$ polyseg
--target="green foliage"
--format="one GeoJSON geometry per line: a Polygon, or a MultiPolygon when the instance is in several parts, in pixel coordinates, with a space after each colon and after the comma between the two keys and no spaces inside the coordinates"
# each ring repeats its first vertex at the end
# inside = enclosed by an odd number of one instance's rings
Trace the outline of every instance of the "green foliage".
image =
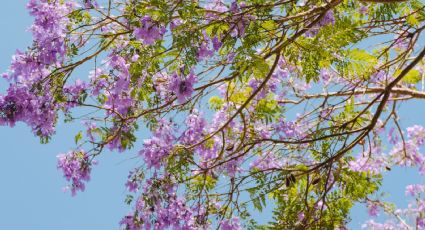
{"type": "Polygon", "coordinates": [[[345,77],[349,78],[359,77],[367,80],[374,71],[374,67],[378,64],[378,59],[364,50],[356,48],[357,49],[347,50],[345,53],[346,60],[338,64],[338,70],[342,72],[345,77]]]}
{"type": "Polygon", "coordinates": [[[78,144],[79,142],[83,137],[82,131],[79,131],[75,137],[74,138],[75,144],[78,144]]]}
{"type": "Polygon", "coordinates": [[[216,110],[216,111],[221,109],[224,103],[223,99],[221,99],[221,98],[217,96],[214,96],[209,99],[209,101],[210,107],[215,110],[216,110]]]}
{"type": "MultiPolygon", "coordinates": [[[[411,84],[415,84],[421,81],[422,77],[419,71],[414,69],[408,72],[403,79],[404,82],[411,84]]],[[[395,76],[399,76],[401,72],[401,70],[397,70],[395,73],[395,76]]]]}
{"type": "Polygon", "coordinates": [[[355,172],[345,169],[337,168],[332,177],[327,176],[329,171],[321,173],[310,174],[299,178],[294,186],[287,186],[274,192],[273,197],[277,200],[278,206],[274,212],[274,221],[262,227],[265,229],[334,229],[338,227],[344,226],[351,208],[355,202],[361,201],[366,198],[369,194],[376,192],[381,182],[380,176],[371,176],[366,173],[361,173],[355,172]],[[332,184],[342,186],[343,190],[331,189],[332,184]],[[299,216],[302,212],[304,218],[300,220],[299,216]],[[327,199],[322,200],[325,194],[327,199]]]}

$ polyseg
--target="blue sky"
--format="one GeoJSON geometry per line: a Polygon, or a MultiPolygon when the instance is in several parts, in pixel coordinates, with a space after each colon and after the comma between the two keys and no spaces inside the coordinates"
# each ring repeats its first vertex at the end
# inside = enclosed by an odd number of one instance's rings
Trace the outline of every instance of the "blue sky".
{"type": "MultiPolygon", "coordinates": [[[[86,191],[72,198],[69,193],[63,193],[61,189],[66,183],[61,174],[56,168],[56,155],[74,147],[74,136],[80,129],[80,123],[66,124],[59,122],[57,132],[50,144],[42,145],[27,126],[20,124],[13,128],[0,126],[1,159],[0,164],[0,229],[19,229],[51,230],[55,229],[70,230],[102,229],[107,230],[119,229],[118,223],[120,219],[129,209],[124,203],[126,192],[124,186],[128,171],[138,164],[135,160],[126,160],[132,157],[137,149],[124,154],[107,152],[100,159],[100,164],[93,169],[92,180],[88,185],[86,191]]],[[[8,67],[11,57],[17,48],[23,49],[31,44],[31,35],[26,31],[32,20],[28,15],[25,8],[27,0],[9,0],[3,1],[0,10],[0,27],[2,32],[0,38],[0,72],[5,71],[8,67]]],[[[405,206],[404,188],[407,184],[424,182],[422,178],[416,175],[414,170],[396,169],[389,173],[384,182],[384,189],[393,195],[388,199],[405,206]]],[[[421,101],[416,101],[403,106],[400,113],[404,127],[417,123],[424,125],[425,104],[421,101]]],[[[351,229],[359,229],[360,224],[367,218],[363,207],[357,206],[352,213],[351,229]]],[[[0,92],[4,92],[8,84],[0,80],[0,92]]],[[[78,72],[85,74],[80,78],[84,79],[88,69],[83,69],[78,72]]]]}
{"type": "MultiPolygon", "coordinates": [[[[129,209],[124,203],[126,193],[124,185],[128,171],[138,162],[132,161],[124,161],[135,154],[106,153],[93,171],[92,179],[85,192],[73,197],[68,193],[63,193],[62,188],[66,183],[61,174],[56,168],[56,155],[74,147],[74,136],[80,129],[80,123],[68,124],[59,121],[57,128],[57,133],[50,144],[42,145],[26,125],[20,124],[13,128],[0,126],[0,142],[2,146],[0,153],[2,157],[0,161],[0,229],[27,229],[44,230],[59,229],[64,230],[107,229],[119,229],[119,220],[129,209]]],[[[11,57],[17,48],[24,50],[31,42],[31,34],[26,31],[32,21],[25,8],[27,0],[15,0],[11,1],[3,1],[0,10],[0,26],[2,30],[0,40],[0,72],[5,71],[8,67],[11,57]]],[[[3,93],[8,84],[0,80],[0,89],[3,93]]]]}

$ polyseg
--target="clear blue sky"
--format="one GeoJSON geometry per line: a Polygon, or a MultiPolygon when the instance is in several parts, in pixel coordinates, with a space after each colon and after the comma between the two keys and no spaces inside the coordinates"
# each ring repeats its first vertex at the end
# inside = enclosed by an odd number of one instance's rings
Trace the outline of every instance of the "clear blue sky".
{"type": "MultiPolygon", "coordinates": [[[[126,194],[124,185],[128,170],[137,165],[136,161],[124,161],[134,156],[137,149],[124,154],[114,153],[106,153],[100,160],[100,164],[93,169],[92,180],[88,185],[86,191],[72,198],[68,193],[63,193],[61,189],[66,183],[61,174],[56,168],[56,155],[74,147],[73,138],[80,128],[79,124],[64,124],[60,122],[57,127],[57,133],[49,145],[40,145],[38,138],[34,137],[29,128],[21,123],[14,128],[0,127],[1,158],[0,163],[0,229],[67,230],[90,230],[94,229],[111,230],[119,229],[118,223],[120,219],[129,209],[123,202],[126,194]]],[[[26,31],[32,20],[28,15],[25,8],[27,0],[8,0],[2,2],[0,10],[0,26],[1,30],[0,43],[0,72],[5,71],[8,67],[11,57],[17,48],[23,49],[31,44],[31,35],[26,31]]],[[[388,199],[400,204],[405,204],[404,188],[407,184],[424,182],[423,178],[418,177],[413,170],[394,169],[384,181],[384,189],[393,195],[388,199]]],[[[402,107],[401,118],[404,127],[417,123],[425,125],[423,118],[425,113],[424,101],[418,101],[402,107]]],[[[363,207],[356,207],[352,213],[352,221],[350,225],[352,229],[360,229],[360,224],[367,218],[363,207]]],[[[0,80],[0,92],[4,92],[7,87],[6,83],[0,80]]],[[[85,79],[87,70],[82,69],[80,78],[85,79]]]]}

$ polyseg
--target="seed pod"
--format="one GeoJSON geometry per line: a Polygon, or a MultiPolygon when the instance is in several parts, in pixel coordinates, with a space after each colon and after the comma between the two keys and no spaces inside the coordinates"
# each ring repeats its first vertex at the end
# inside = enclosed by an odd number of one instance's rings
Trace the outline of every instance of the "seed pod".
{"type": "Polygon", "coordinates": [[[228,151],[232,151],[234,147],[234,144],[230,144],[232,145],[228,145],[225,150],[228,151]]]}
{"type": "Polygon", "coordinates": [[[296,179],[294,175],[292,174],[290,174],[290,178],[292,183],[295,183],[296,181],[296,179]]]}
{"type": "Polygon", "coordinates": [[[286,177],[286,181],[285,182],[287,187],[288,187],[295,183],[296,181],[296,179],[294,175],[292,174],[288,174],[290,175],[286,177]]]}
{"type": "Polygon", "coordinates": [[[315,185],[320,182],[321,178],[319,177],[315,179],[312,181],[312,184],[315,185]]]}

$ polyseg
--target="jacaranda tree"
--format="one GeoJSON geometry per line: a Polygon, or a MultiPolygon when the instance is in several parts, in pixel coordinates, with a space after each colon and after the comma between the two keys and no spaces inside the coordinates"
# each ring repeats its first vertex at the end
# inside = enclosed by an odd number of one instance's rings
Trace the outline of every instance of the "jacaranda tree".
{"type": "Polygon", "coordinates": [[[385,173],[395,167],[413,167],[420,174],[425,174],[425,156],[419,151],[425,140],[425,128],[417,124],[406,129],[400,124],[399,107],[406,101],[424,99],[425,53],[423,34],[425,27],[425,5],[419,0],[400,1],[318,0],[206,0],[105,0],[30,0],[27,7],[34,20],[31,30],[34,42],[26,51],[16,51],[9,69],[3,76],[11,85],[0,97],[0,124],[10,126],[23,121],[44,144],[53,137],[58,119],[69,121],[81,120],[87,129],[75,135],[76,148],[58,156],[58,167],[69,184],[67,188],[73,195],[85,189],[92,170],[96,170],[96,160],[106,149],[119,152],[129,150],[138,152],[140,166],[130,172],[125,185],[128,189],[127,203],[131,206],[120,223],[124,229],[345,229],[350,219],[349,212],[355,203],[365,203],[372,217],[381,212],[389,214],[384,224],[371,219],[363,227],[373,229],[425,229],[425,184],[408,185],[406,195],[411,196],[409,207],[402,210],[382,200],[377,192],[385,173]],[[83,64],[93,69],[79,80],[72,74],[83,64]],[[266,207],[275,211],[260,215],[269,219],[259,224],[259,215],[266,207]],[[139,139],[136,131],[142,129],[151,136],[144,140],[139,139]],[[142,149],[132,149],[135,143],[143,143],[142,149]]]}

